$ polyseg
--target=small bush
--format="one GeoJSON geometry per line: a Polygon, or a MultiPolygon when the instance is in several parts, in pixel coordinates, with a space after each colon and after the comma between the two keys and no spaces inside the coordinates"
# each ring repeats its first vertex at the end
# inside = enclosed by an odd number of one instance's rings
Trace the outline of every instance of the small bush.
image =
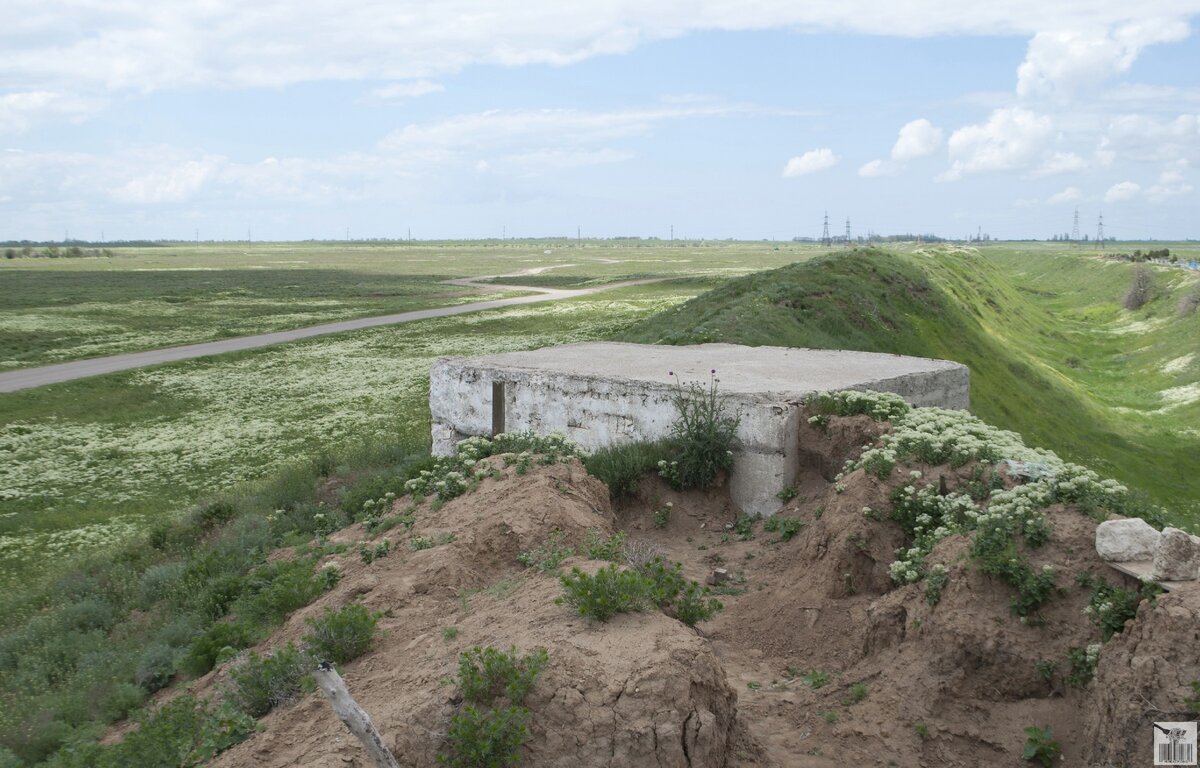
{"type": "Polygon", "coordinates": [[[676,390],[672,400],[679,414],[671,429],[670,452],[674,458],[670,463],[660,462],[660,472],[677,489],[702,489],[710,487],[721,472],[729,470],[733,464],[732,450],[741,414],[730,415],[726,411],[727,398],[718,393],[718,380],[713,369],[708,388],[696,382],[689,383],[686,387],[676,378],[676,390]]]}
{"type": "Polygon", "coordinates": [[[138,709],[144,703],[147,693],[146,689],[128,682],[115,684],[105,695],[100,706],[101,717],[104,721],[113,722],[124,719],[132,712],[138,709]]]}
{"type": "Polygon", "coordinates": [[[646,581],[645,587],[648,599],[661,609],[689,626],[694,626],[698,621],[707,620],[723,608],[719,600],[711,597],[711,590],[683,577],[681,564],[677,563],[669,568],[663,558],[656,558],[639,569],[646,581]]]}
{"type": "Polygon", "coordinates": [[[140,604],[144,607],[148,607],[173,593],[182,579],[187,566],[186,562],[181,560],[167,562],[154,565],[146,569],[139,580],[138,591],[140,604]]]}
{"type": "Polygon", "coordinates": [[[1179,316],[1188,316],[1195,313],[1200,306],[1200,286],[1197,286],[1180,298],[1177,309],[1179,316]]]}
{"type": "Polygon", "coordinates": [[[498,710],[487,709],[481,710],[467,704],[460,713],[453,716],[448,734],[450,754],[438,754],[437,763],[455,768],[505,768],[518,764],[521,748],[528,739],[529,711],[523,707],[513,706],[498,710]]]}
{"type": "Polygon", "coordinates": [[[307,618],[306,622],[313,630],[303,637],[305,650],[318,661],[327,661],[336,664],[346,664],[366,652],[372,642],[380,614],[372,613],[360,604],[352,603],[337,610],[327,608],[321,618],[307,618]]]}
{"type": "Polygon", "coordinates": [[[574,548],[564,544],[564,533],[559,530],[554,530],[540,546],[530,551],[518,554],[517,558],[518,562],[526,567],[536,568],[542,574],[557,572],[562,561],[575,554],[574,548]]]}
{"type": "Polygon", "coordinates": [[[1153,273],[1150,268],[1143,265],[1138,265],[1134,267],[1132,280],[1131,284],[1122,301],[1122,306],[1128,310],[1136,310],[1148,303],[1152,296],[1153,288],[1153,273]]]}
{"type": "Polygon", "coordinates": [[[520,657],[515,646],[506,652],[488,646],[471,648],[460,655],[458,678],[464,700],[481,705],[491,705],[497,698],[504,697],[511,704],[521,704],[548,662],[548,655],[545,649],[539,649],[520,657]]]}
{"type": "Polygon", "coordinates": [[[630,570],[622,570],[614,564],[598,570],[593,577],[575,567],[571,572],[560,577],[565,593],[563,600],[578,611],[580,615],[603,622],[619,613],[642,611],[646,603],[646,580],[639,572],[630,570]]]}
{"type": "Polygon", "coordinates": [[[1044,768],[1050,768],[1061,751],[1059,744],[1053,740],[1050,725],[1042,728],[1031,726],[1024,729],[1027,737],[1022,754],[1023,760],[1040,763],[1044,768]]]}
{"type": "Polygon", "coordinates": [[[258,641],[258,633],[245,624],[221,622],[213,625],[199,637],[193,640],[181,662],[182,669],[195,678],[206,673],[214,667],[220,657],[229,649],[235,650],[247,647],[258,641]]]}
{"type": "Polygon", "coordinates": [[[387,556],[391,550],[391,543],[389,539],[384,539],[374,545],[360,544],[359,553],[361,559],[363,563],[368,565],[377,560],[387,556]]]}
{"type": "Polygon", "coordinates": [[[160,642],[148,646],[142,654],[138,662],[134,678],[136,683],[147,691],[151,693],[166,687],[175,671],[175,662],[177,651],[165,643],[160,642]]]}
{"type": "Polygon", "coordinates": [[[818,689],[824,687],[830,680],[829,674],[823,671],[813,669],[803,675],[802,679],[805,684],[814,689],[818,689]]]}
{"type": "Polygon", "coordinates": [[[949,580],[949,575],[944,565],[939,564],[934,566],[928,573],[926,586],[925,599],[928,606],[933,607],[937,605],[941,598],[942,593],[949,580]]]}
{"type": "Polygon", "coordinates": [[[858,703],[865,699],[868,693],[868,689],[865,683],[860,682],[851,685],[848,690],[847,694],[842,703],[848,706],[858,703]]]}
{"type": "Polygon", "coordinates": [[[314,666],[313,660],[290,644],[263,658],[252,652],[238,665],[229,671],[233,687],[230,693],[230,700],[241,710],[254,717],[262,717],[275,707],[292,701],[301,693],[303,680],[314,666]]]}
{"type": "Polygon", "coordinates": [[[583,463],[589,474],[601,480],[608,487],[611,498],[615,501],[627,499],[636,494],[639,482],[643,476],[656,470],[659,462],[665,460],[669,455],[667,447],[661,442],[640,442],[604,448],[583,458],[583,463]]]}
{"type": "Polygon", "coordinates": [[[774,515],[766,520],[763,525],[765,531],[779,534],[778,542],[787,542],[797,534],[804,526],[805,522],[797,518],[783,517],[779,515],[774,515]]]}
{"type": "Polygon", "coordinates": [[[1102,579],[1097,579],[1089,585],[1094,589],[1088,604],[1084,611],[1101,630],[1104,642],[1109,640],[1113,634],[1121,632],[1124,628],[1126,622],[1134,618],[1139,604],[1144,597],[1153,601],[1157,592],[1162,589],[1150,584],[1151,589],[1129,590],[1112,586],[1102,579]]]}
{"type": "Polygon", "coordinates": [[[589,559],[596,560],[607,560],[613,562],[623,562],[623,553],[626,537],[625,532],[618,532],[609,537],[604,537],[601,532],[595,529],[588,530],[585,542],[586,553],[589,559]]]}
{"type": "Polygon", "coordinates": [[[1068,660],[1072,668],[1065,681],[1073,687],[1084,688],[1090,683],[1094,676],[1100,649],[1100,644],[1092,644],[1086,648],[1072,647],[1068,649],[1068,660]]]}

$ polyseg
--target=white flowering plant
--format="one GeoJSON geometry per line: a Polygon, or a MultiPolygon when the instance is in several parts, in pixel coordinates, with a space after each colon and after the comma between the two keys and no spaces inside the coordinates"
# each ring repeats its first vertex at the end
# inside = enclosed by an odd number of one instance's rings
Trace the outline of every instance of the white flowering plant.
{"type": "Polygon", "coordinates": [[[530,431],[498,434],[493,438],[471,437],[459,442],[454,455],[436,459],[431,469],[421,470],[418,475],[405,483],[405,490],[416,499],[432,496],[440,503],[459,496],[476,486],[484,477],[497,475],[497,470],[481,460],[495,455],[515,454],[518,474],[524,474],[533,463],[548,465],[580,455],[576,447],[560,435],[539,436],[530,431]]]}

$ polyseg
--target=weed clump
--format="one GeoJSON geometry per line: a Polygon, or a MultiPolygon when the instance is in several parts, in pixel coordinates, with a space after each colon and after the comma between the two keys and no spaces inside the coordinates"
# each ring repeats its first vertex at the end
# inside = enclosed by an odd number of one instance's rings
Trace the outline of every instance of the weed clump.
{"type": "Polygon", "coordinates": [[[723,607],[719,600],[711,597],[711,590],[683,577],[681,563],[670,566],[660,557],[656,557],[633,569],[620,569],[615,563],[601,569],[592,577],[577,568],[560,578],[564,589],[564,595],[560,600],[573,607],[583,616],[603,622],[622,612],[638,612],[654,606],[690,626],[710,618],[723,607]]]}
{"type": "Polygon", "coordinates": [[[337,610],[327,608],[321,617],[306,620],[312,631],[305,635],[303,639],[306,652],[315,659],[342,665],[357,658],[367,651],[374,637],[378,620],[382,614],[372,612],[360,604],[352,603],[337,610]]]}
{"type": "Polygon", "coordinates": [[[449,751],[437,755],[437,763],[455,768],[505,768],[518,764],[521,748],[528,739],[530,712],[522,703],[548,662],[546,649],[539,649],[520,658],[515,647],[506,652],[490,647],[473,647],[460,655],[458,681],[465,703],[461,711],[453,716],[447,736],[449,751]],[[505,701],[508,706],[498,706],[505,701]]]}
{"type": "Polygon", "coordinates": [[[728,471],[733,465],[733,446],[741,414],[728,414],[727,409],[727,398],[718,392],[718,381],[715,369],[711,373],[708,387],[692,381],[685,387],[673,372],[669,374],[676,378],[676,390],[672,400],[678,412],[677,419],[672,425],[668,443],[673,460],[661,460],[658,464],[660,474],[676,489],[704,489],[711,486],[721,472],[728,471]]]}
{"type": "Polygon", "coordinates": [[[293,701],[301,692],[311,678],[309,672],[315,666],[310,657],[290,643],[267,656],[260,656],[252,652],[237,666],[229,672],[233,686],[229,698],[239,709],[253,717],[262,717],[275,707],[293,701]]]}

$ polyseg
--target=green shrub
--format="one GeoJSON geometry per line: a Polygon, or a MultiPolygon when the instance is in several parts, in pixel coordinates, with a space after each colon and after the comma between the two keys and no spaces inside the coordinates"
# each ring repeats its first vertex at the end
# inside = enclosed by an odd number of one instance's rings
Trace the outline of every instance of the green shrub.
{"type": "Polygon", "coordinates": [[[228,649],[237,650],[251,645],[260,639],[259,634],[252,628],[244,624],[238,623],[221,622],[211,626],[201,635],[192,641],[181,662],[181,668],[190,675],[197,677],[209,672],[216,664],[220,656],[228,649]]]}
{"type": "Polygon", "coordinates": [[[59,617],[62,627],[67,630],[77,630],[82,631],[97,630],[106,631],[112,627],[116,620],[116,613],[114,607],[105,600],[93,597],[84,599],[67,605],[60,610],[59,617]]]}
{"type": "Polygon", "coordinates": [[[851,685],[848,690],[847,694],[842,703],[848,706],[858,703],[865,699],[868,693],[868,689],[865,683],[860,682],[851,685]]]}
{"type": "Polygon", "coordinates": [[[759,515],[740,514],[736,519],[733,526],[733,530],[740,541],[748,541],[754,538],[753,530],[756,523],[761,519],[759,515]]]}
{"type": "Polygon", "coordinates": [[[112,722],[124,719],[132,712],[139,708],[145,700],[148,691],[137,685],[126,682],[117,684],[107,691],[100,705],[100,714],[103,721],[112,722]]]}
{"type": "Polygon", "coordinates": [[[1059,744],[1053,740],[1050,725],[1042,728],[1031,726],[1024,729],[1027,737],[1022,754],[1023,760],[1040,763],[1044,768],[1050,768],[1061,751],[1059,744]]]}
{"type": "Polygon", "coordinates": [[[176,560],[154,565],[146,569],[140,578],[138,586],[139,602],[144,607],[149,607],[160,600],[173,594],[184,576],[188,564],[182,560],[176,560]]]}
{"type": "Polygon", "coordinates": [[[388,555],[391,550],[391,542],[386,538],[372,546],[365,543],[360,544],[359,551],[360,558],[364,564],[369,564],[388,555]]]}
{"type": "Polygon", "coordinates": [[[741,414],[729,415],[726,411],[726,397],[718,393],[718,381],[713,369],[707,388],[696,382],[689,383],[686,387],[676,378],[676,389],[672,399],[678,413],[676,421],[672,424],[668,450],[674,458],[669,463],[662,459],[658,465],[661,474],[677,489],[702,489],[710,487],[721,472],[729,470],[733,464],[732,450],[741,414]]]}
{"type": "Polygon", "coordinates": [[[305,650],[318,661],[327,661],[336,664],[344,664],[362,655],[369,647],[374,636],[378,620],[382,614],[373,613],[360,604],[351,603],[338,610],[327,608],[321,617],[305,619],[307,624],[313,629],[303,639],[305,650]]]}
{"type": "Polygon", "coordinates": [[[925,596],[925,600],[928,606],[933,607],[937,605],[941,598],[942,593],[949,580],[949,575],[944,565],[939,564],[932,567],[927,576],[925,596]]]}
{"type": "Polygon", "coordinates": [[[301,693],[303,680],[315,666],[312,659],[289,643],[286,647],[277,649],[270,655],[262,657],[251,651],[240,664],[230,670],[230,679],[233,684],[229,699],[240,709],[253,717],[261,717],[277,706],[291,702],[301,693]]]}
{"type": "Polygon", "coordinates": [[[607,560],[613,562],[624,562],[625,532],[618,532],[608,537],[604,537],[600,530],[592,529],[587,532],[585,543],[585,547],[588,558],[594,560],[607,560]]]}
{"type": "Polygon", "coordinates": [[[518,764],[521,748],[528,739],[529,711],[523,707],[513,706],[501,710],[487,709],[481,710],[466,704],[461,712],[453,716],[448,734],[449,754],[437,754],[438,763],[453,768],[505,768],[518,764]]]}
{"type": "Polygon", "coordinates": [[[805,684],[814,689],[818,689],[823,687],[829,683],[830,677],[828,673],[820,670],[812,669],[805,674],[802,679],[805,684]]]}
{"type": "Polygon", "coordinates": [[[660,461],[667,459],[669,455],[667,446],[661,442],[639,442],[629,444],[604,448],[584,457],[583,464],[590,474],[605,483],[613,500],[618,501],[628,499],[636,494],[639,482],[643,476],[656,470],[660,461]]]}
{"type": "Polygon", "coordinates": [[[175,671],[176,650],[165,643],[160,642],[148,646],[142,653],[139,659],[135,673],[135,682],[147,691],[152,693],[165,687],[169,682],[175,671]]]}
{"type": "Polygon", "coordinates": [[[1094,676],[1100,649],[1100,644],[1091,644],[1087,648],[1073,647],[1068,649],[1068,660],[1072,668],[1065,681],[1073,687],[1084,688],[1090,683],[1094,676]]]}
{"type": "Polygon", "coordinates": [[[228,705],[216,708],[189,695],[182,695],[141,717],[138,728],[128,733],[122,741],[110,746],[88,745],[81,749],[78,761],[62,761],[64,768],[176,768],[197,766],[243,740],[256,730],[254,719],[228,705]]]}
{"type": "Polygon", "coordinates": [[[558,572],[560,564],[567,558],[574,555],[575,551],[573,547],[564,545],[564,535],[562,531],[556,529],[550,533],[546,541],[533,550],[518,554],[517,561],[526,567],[535,568],[542,573],[558,572]]]}
{"type": "Polygon", "coordinates": [[[1109,640],[1113,634],[1121,632],[1127,622],[1135,617],[1138,606],[1143,598],[1153,601],[1162,588],[1152,584],[1143,586],[1140,590],[1129,590],[1111,585],[1102,579],[1095,579],[1088,584],[1094,588],[1088,606],[1083,610],[1101,630],[1104,642],[1109,640]]]}
{"type": "Polygon", "coordinates": [[[498,698],[503,697],[513,704],[521,704],[548,662],[547,650],[540,648],[519,658],[515,646],[506,652],[487,646],[471,648],[460,655],[458,680],[464,699],[469,702],[481,705],[490,705],[498,698]]]}
{"type": "Polygon", "coordinates": [[[574,567],[571,572],[560,577],[565,593],[563,600],[578,611],[580,615],[603,622],[622,612],[636,612],[644,609],[647,598],[646,592],[647,584],[645,577],[636,571],[619,569],[617,565],[612,564],[597,571],[593,577],[574,567]]]}
{"type": "Polygon", "coordinates": [[[281,560],[256,568],[249,577],[249,586],[251,593],[238,600],[234,608],[240,620],[250,620],[267,625],[277,625],[291,612],[310,603],[324,592],[327,581],[313,572],[313,560],[306,558],[294,560],[281,560]]]}
{"type": "Polygon", "coordinates": [[[645,580],[644,587],[648,601],[689,626],[693,626],[699,621],[709,619],[723,607],[719,600],[711,597],[711,590],[683,577],[681,563],[670,566],[659,556],[642,565],[638,570],[645,580]]]}

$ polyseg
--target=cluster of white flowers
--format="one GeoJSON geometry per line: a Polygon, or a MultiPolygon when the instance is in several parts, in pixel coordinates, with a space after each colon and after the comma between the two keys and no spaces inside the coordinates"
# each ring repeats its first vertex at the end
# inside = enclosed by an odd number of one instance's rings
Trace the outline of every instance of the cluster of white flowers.
{"type": "Polygon", "coordinates": [[[969,496],[956,493],[941,495],[937,487],[930,485],[917,489],[912,484],[899,489],[893,496],[894,516],[913,538],[912,546],[896,550],[896,559],[889,568],[892,578],[899,583],[913,583],[925,575],[924,561],[935,545],[950,535],[963,532],[968,526],[964,521],[974,520],[980,513],[979,508],[969,496]]]}
{"type": "Polygon", "coordinates": [[[0,515],[17,514],[6,519],[0,574],[22,577],[26,568],[6,568],[7,551],[33,551],[50,542],[38,531],[75,529],[79,521],[137,511],[153,516],[178,512],[199,497],[266,476],[281,466],[321,450],[332,452],[372,442],[393,441],[404,432],[422,438],[426,431],[428,371],[439,356],[489,354],[604,338],[644,316],[687,299],[692,294],[657,287],[641,296],[624,292],[618,305],[606,294],[535,308],[553,319],[539,327],[502,310],[317,338],[244,355],[194,361],[130,373],[130,386],[145,393],[146,413],[132,415],[96,413],[67,418],[52,393],[42,413],[24,412],[20,421],[0,418],[0,515]],[[52,508],[55,522],[39,521],[52,508]]]}

